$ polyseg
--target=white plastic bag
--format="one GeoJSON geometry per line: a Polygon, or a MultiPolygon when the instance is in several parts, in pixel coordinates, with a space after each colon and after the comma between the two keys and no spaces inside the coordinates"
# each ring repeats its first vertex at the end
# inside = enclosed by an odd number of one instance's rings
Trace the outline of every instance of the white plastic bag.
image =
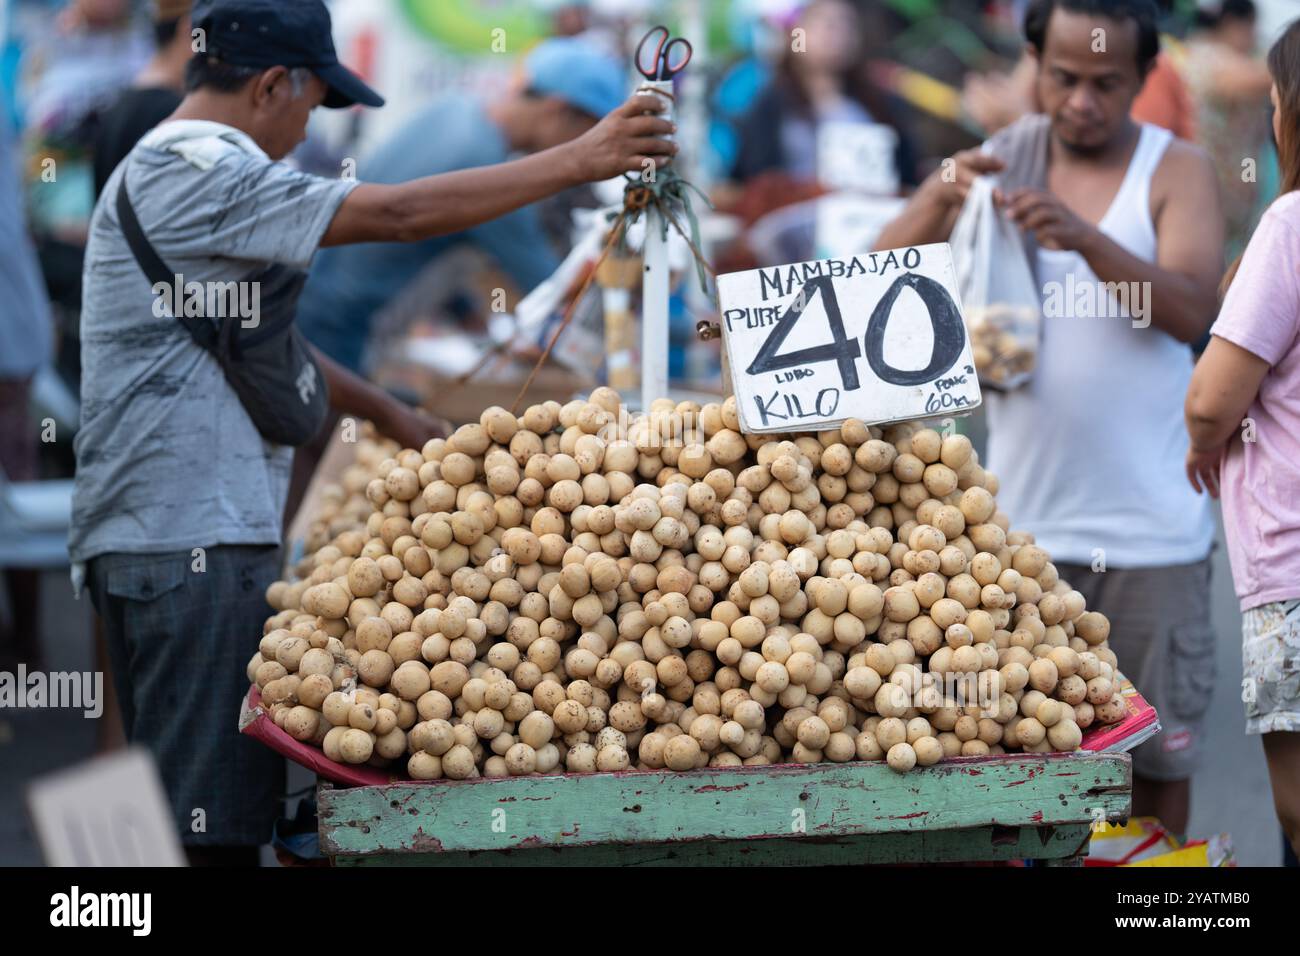
{"type": "Polygon", "coordinates": [[[988,177],[975,178],[953,229],[950,244],[977,373],[983,386],[1006,390],[1017,388],[1029,380],[1036,363],[1042,323],[1042,301],[1017,228],[993,203],[993,181],[988,177]]]}

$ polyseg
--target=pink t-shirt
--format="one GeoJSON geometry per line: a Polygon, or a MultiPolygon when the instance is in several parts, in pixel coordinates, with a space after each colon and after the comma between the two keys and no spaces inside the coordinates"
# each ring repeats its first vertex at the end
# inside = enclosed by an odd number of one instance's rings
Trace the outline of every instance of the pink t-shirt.
{"type": "Polygon", "coordinates": [[[1266,212],[1252,237],[1211,332],[1264,359],[1271,365],[1246,415],[1254,422],[1254,441],[1241,440],[1249,425],[1230,441],[1221,472],[1222,508],[1236,591],[1243,611],[1267,603],[1300,597],[1300,318],[1300,192],[1292,192],[1277,199],[1266,212]]]}

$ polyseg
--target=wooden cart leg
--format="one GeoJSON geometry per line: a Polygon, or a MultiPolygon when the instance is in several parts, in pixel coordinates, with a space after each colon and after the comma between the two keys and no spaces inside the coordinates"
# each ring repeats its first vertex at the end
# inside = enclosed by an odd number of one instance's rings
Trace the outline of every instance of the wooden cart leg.
{"type": "Polygon", "coordinates": [[[1084,859],[1088,855],[1092,833],[1091,827],[1084,831],[1082,839],[1074,853],[1067,856],[1041,859],[1037,861],[1040,865],[1051,867],[1084,867],[1084,859]]]}

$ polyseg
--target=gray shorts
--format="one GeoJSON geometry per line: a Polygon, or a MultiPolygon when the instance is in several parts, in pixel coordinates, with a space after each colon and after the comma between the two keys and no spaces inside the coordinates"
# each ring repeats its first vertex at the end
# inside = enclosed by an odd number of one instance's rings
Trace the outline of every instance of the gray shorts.
{"type": "Polygon", "coordinates": [[[1300,599],[1270,603],[1250,609],[1243,614],[1243,701],[1245,705],[1247,733],[1300,732],[1300,599]]]}
{"type": "Polygon", "coordinates": [[[112,554],[96,557],[87,564],[87,587],[103,623],[126,735],[130,741],[145,745],[155,757],[183,844],[237,847],[268,842],[284,788],[284,760],[263,744],[237,732],[240,703],[248,687],[246,664],[256,651],[269,610],[263,594],[281,572],[278,546],[222,546],[206,549],[203,571],[195,570],[196,558],[189,552],[144,555],[112,554]]]}
{"type": "Polygon", "coordinates": [[[1209,587],[1211,566],[1208,558],[1191,564],[1094,572],[1088,566],[1056,563],[1061,577],[1084,595],[1089,609],[1103,612],[1112,623],[1108,644],[1117,656],[1120,669],[1158,712],[1162,732],[1133,751],[1134,773],[1148,779],[1166,782],[1189,780],[1199,763],[1203,739],[1203,724],[1216,678],[1215,637],[1210,620],[1209,587]]]}

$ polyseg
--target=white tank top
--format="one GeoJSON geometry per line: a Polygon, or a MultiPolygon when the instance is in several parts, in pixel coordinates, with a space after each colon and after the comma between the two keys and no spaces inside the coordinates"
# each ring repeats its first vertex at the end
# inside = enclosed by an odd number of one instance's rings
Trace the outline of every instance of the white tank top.
{"type": "MultiPolygon", "coordinates": [[[[1209,554],[1214,532],[1209,500],[1192,490],[1183,471],[1188,444],[1182,410],[1193,367],[1191,349],[1155,327],[1134,328],[1130,313],[1101,292],[1096,275],[1078,252],[1039,250],[1037,270],[1047,312],[1053,311],[1053,293],[1064,307],[1045,317],[1037,369],[1030,383],[1012,394],[985,393],[990,436],[987,467],[1001,480],[998,503],[1017,529],[1030,531],[1055,560],[1092,564],[1101,556],[1109,568],[1146,567],[1194,562],[1209,554]],[[1090,290],[1096,307],[1089,313],[1086,297],[1090,290]]],[[[1140,260],[1155,261],[1158,244],[1150,213],[1150,182],[1173,135],[1145,123],[1126,175],[1099,229],[1140,260]]]]}

